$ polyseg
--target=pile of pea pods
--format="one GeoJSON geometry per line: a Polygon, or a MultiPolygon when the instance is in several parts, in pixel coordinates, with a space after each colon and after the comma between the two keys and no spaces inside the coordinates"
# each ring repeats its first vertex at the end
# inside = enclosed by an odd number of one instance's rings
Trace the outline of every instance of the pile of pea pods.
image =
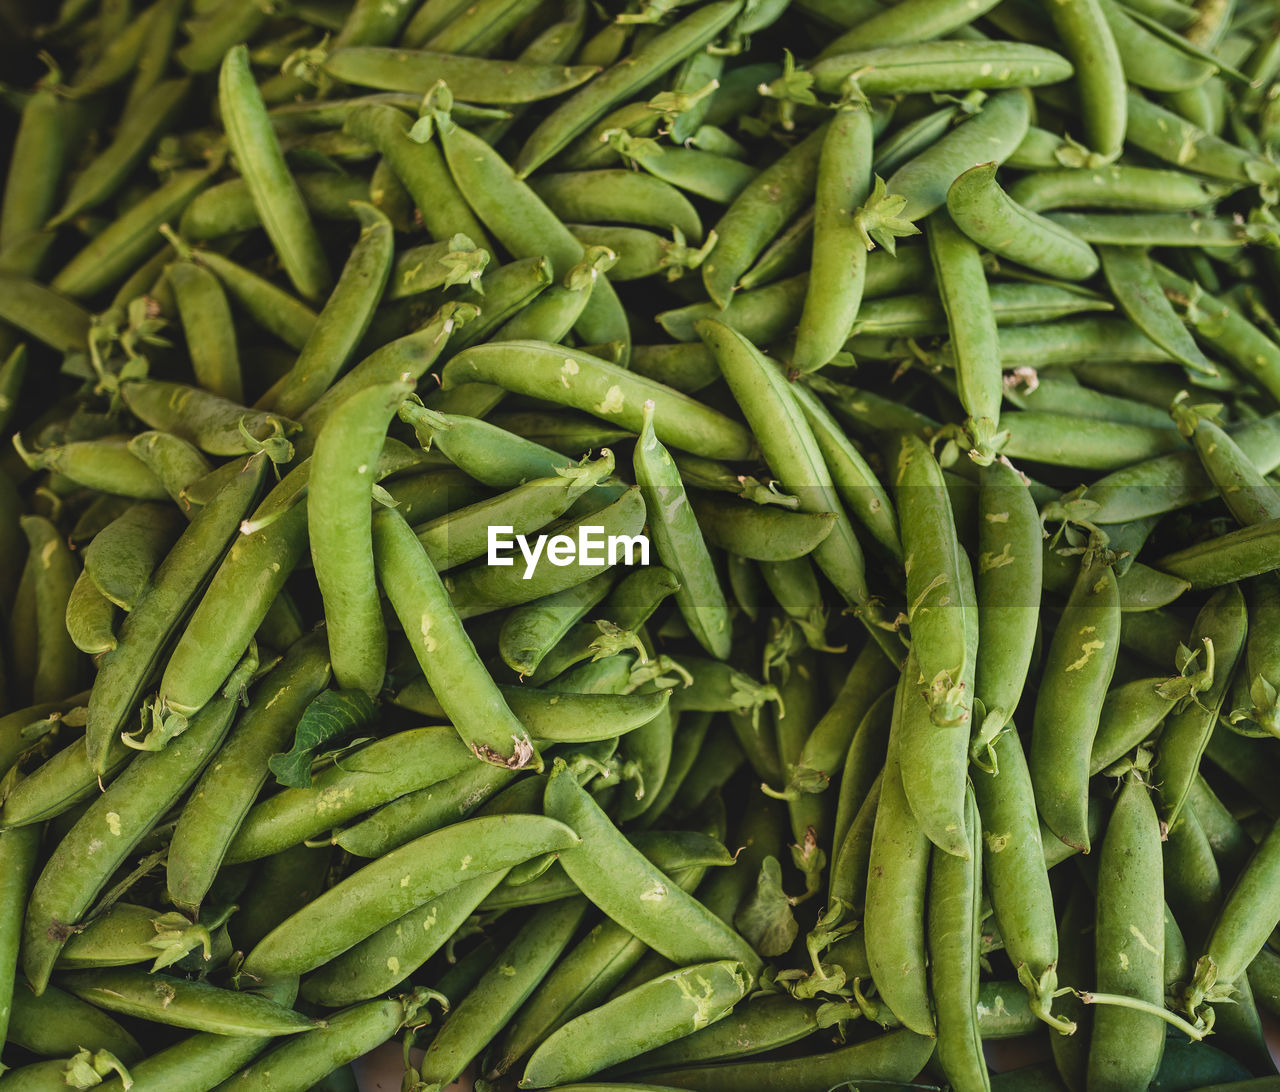
{"type": "Polygon", "coordinates": [[[889,1089],[1111,1092],[1280,1089],[1265,1036],[1280,996],[1280,4],[1266,0],[260,0],[68,0],[34,5],[0,96],[7,150],[0,228],[0,603],[0,1092],[350,1091],[369,1052],[404,1059],[404,1092],[562,1088],[583,1092],[825,1092],[889,1089]]]}

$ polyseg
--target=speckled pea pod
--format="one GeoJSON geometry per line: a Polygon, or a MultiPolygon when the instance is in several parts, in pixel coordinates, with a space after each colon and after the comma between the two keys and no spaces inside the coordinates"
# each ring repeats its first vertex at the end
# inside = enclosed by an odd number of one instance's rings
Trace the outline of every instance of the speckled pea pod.
{"type": "Polygon", "coordinates": [[[13,991],[17,984],[16,975],[23,914],[36,873],[40,834],[38,825],[21,829],[0,831],[0,984],[0,1039],[8,1040],[7,1030],[11,1019],[13,991]]]}
{"type": "Polygon", "coordinates": [[[1277,546],[1280,542],[1280,519],[1273,519],[1246,527],[1193,545],[1161,557],[1153,563],[1155,567],[1171,575],[1188,581],[1193,588],[1216,588],[1241,580],[1271,572],[1276,568],[1277,546]]]}
{"type": "Polygon", "coordinates": [[[323,72],[353,86],[423,95],[442,79],[459,99],[469,102],[506,104],[527,103],[558,96],[579,86],[599,72],[596,66],[538,65],[515,61],[466,56],[439,50],[416,50],[371,46],[338,47],[324,59],[323,72]]]}
{"type": "Polygon", "coordinates": [[[1043,821],[1061,840],[1083,851],[1088,851],[1088,757],[1116,662],[1120,620],[1119,595],[1113,568],[1096,562],[1083,564],[1048,650],[1036,705],[1028,758],[1037,806],[1043,821]]]}
{"type": "Polygon", "coordinates": [[[1252,462],[1232,437],[1213,417],[1212,408],[1186,405],[1185,400],[1171,407],[1171,413],[1181,432],[1191,440],[1206,474],[1213,483],[1226,506],[1241,525],[1246,526],[1280,518],[1280,492],[1252,462]]]}
{"type": "Polygon", "coordinates": [[[993,88],[1020,88],[1057,83],[1072,76],[1072,64],[1060,54],[1036,45],[1017,42],[981,40],[945,40],[844,52],[821,59],[811,67],[815,90],[828,94],[838,94],[848,77],[856,75],[859,88],[867,95],[885,95],[946,90],[951,91],[993,88]]]}

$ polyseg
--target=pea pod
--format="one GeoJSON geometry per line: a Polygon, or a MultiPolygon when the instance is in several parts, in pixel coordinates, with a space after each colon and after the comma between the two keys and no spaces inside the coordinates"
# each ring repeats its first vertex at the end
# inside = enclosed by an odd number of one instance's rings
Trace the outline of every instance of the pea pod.
{"type": "Polygon", "coordinates": [[[875,95],[996,88],[1018,88],[1057,83],[1072,76],[1072,64],[1059,54],[1035,45],[1011,42],[946,40],[850,51],[824,57],[811,67],[815,89],[830,94],[838,93],[846,80],[856,74],[859,88],[867,95],[875,95]]]}

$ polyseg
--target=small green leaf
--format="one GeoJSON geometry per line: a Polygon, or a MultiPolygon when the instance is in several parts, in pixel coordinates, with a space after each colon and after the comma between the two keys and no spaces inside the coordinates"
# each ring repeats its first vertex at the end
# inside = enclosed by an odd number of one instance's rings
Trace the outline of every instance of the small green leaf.
{"type": "Polygon", "coordinates": [[[372,719],[374,714],[374,702],[364,691],[356,689],[325,690],[310,703],[297,726],[293,745],[289,752],[274,754],[268,761],[268,766],[279,784],[287,787],[304,788],[311,785],[311,764],[316,752],[326,744],[353,733],[372,719]]]}
{"type": "Polygon", "coordinates": [[[782,886],[781,865],[775,857],[767,856],[762,861],[755,887],[735,917],[734,924],[742,934],[762,956],[769,958],[780,956],[789,951],[798,934],[798,925],[795,919],[790,900],[782,886]]]}

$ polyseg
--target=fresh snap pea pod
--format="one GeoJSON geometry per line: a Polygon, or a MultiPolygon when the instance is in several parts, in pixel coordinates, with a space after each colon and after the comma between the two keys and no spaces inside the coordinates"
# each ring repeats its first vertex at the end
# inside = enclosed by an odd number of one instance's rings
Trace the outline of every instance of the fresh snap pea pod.
{"type": "Polygon", "coordinates": [[[1272,576],[1263,576],[1250,582],[1248,591],[1249,609],[1249,632],[1246,647],[1246,662],[1235,686],[1248,700],[1228,714],[1231,725],[1249,726],[1240,722],[1250,722],[1266,733],[1274,735],[1280,722],[1280,710],[1277,703],[1274,680],[1280,677],[1276,662],[1277,654],[1280,650],[1275,639],[1277,619],[1280,614],[1280,585],[1272,576]]]}
{"type": "Polygon", "coordinates": [[[131,1033],[112,1017],[100,1009],[57,987],[50,987],[36,997],[25,983],[16,983],[13,996],[13,1007],[6,1042],[45,1057],[72,1054],[81,1049],[109,1051],[128,1066],[143,1058],[143,1050],[131,1033]]]}
{"type": "Polygon", "coordinates": [[[558,470],[555,476],[534,479],[498,496],[450,512],[414,529],[436,569],[442,572],[485,555],[490,547],[490,527],[503,527],[508,534],[528,536],[565,514],[579,498],[591,493],[614,470],[613,454],[606,448],[599,458],[558,470]]]}
{"type": "MultiPolygon", "coordinates": [[[[1077,286],[1055,283],[998,282],[988,285],[989,305],[997,326],[1021,325],[1050,322],[1084,312],[1115,311],[1114,305],[1077,286]]],[[[942,300],[932,293],[912,293],[866,301],[854,326],[854,337],[862,335],[897,338],[942,334],[948,331],[948,319],[942,300]]],[[[869,344],[865,336],[853,346],[869,344]]],[[[961,235],[963,242],[973,245],[965,236],[961,235]]]]}
{"type": "Polygon", "coordinates": [[[1238,522],[1245,526],[1280,518],[1280,493],[1253,464],[1232,437],[1213,419],[1213,406],[1189,406],[1184,399],[1172,406],[1170,412],[1180,431],[1192,441],[1202,466],[1226,505],[1238,522]]]}
{"type": "Polygon", "coordinates": [[[1157,158],[1209,177],[1247,184],[1274,183],[1280,176],[1276,165],[1257,154],[1235,145],[1203,129],[1174,112],[1158,105],[1131,90],[1127,96],[1128,122],[1124,136],[1129,143],[1157,158]]]}
{"type": "Polygon", "coordinates": [[[1161,773],[1159,789],[1161,819],[1170,824],[1176,819],[1198,770],[1210,736],[1214,730],[1244,646],[1248,623],[1245,599],[1237,585],[1231,584],[1212,594],[1198,615],[1192,634],[1192,647],[1199,647],[1202,642],[1213,642],[1213,682],[1182,711],[1173,714],[1165,721],[1157,746],[1158,767],[1161,773]]]}
{"type": "Polygon", "coordinates": [[[206,268],[193,261],[182,260],[166,268],[166,278],[174,293],[194,376],[198,385],[232,402],[243,403],[243,385],[234,325],[226,294],[216,276],[206,268]]]}
{"type": "MultiPolygon", "coordinates": [[[[185,209],[178,223],[180,237],[192,243],[218,239],[260,227],[262,222],[247,184],[243,179],[237,178],[208,188],[197,195],[185,209]]],[[[333,221],[353,221],[358,218],[350,202],[371,200],[371,184],[364,179],[327,172],[297,173],[295,182],[311,214],[319,219],[333,221]]]]}
{"type": "Polygon", "coordinates": [[[947,210],[957,226],[971,239],[1000,256],[1050,276],[1075,281],[1088,279],[1098,270],[1098,255],[1068,227],[1018,205],[996,182],[996,163],[984,163],[967,170],[956,178],[947,191],[947,210]]]}
{"type": "Polygon", "coordinates": [[[470,992],[454,1007],[441,1030],[430,1043],[419,1068],[419,1077],[429,1087],[440,1088],[456,1079],[476,1055],[487,1046],[546,975],[571,940],[589,905],[585,899],[578,897],[556,902],[531,915],[470,992]]]}
{"type": "Polygon", "coordinates": [[[60,182],[82,137],[84,108],[61,92],[59,75],[51,72],[46,79],[41,80],[23,107],[12,146],[12,158],[6,174],[3,197],[0,201],[0,251],[4,251],[19,240],[41,230],[57,206],[60,182]]]}
{"type": "Polygon", "coordinates": [[[801,372],[812,372],[831,361],[849,335],[858,313],[865,277],[868,247],[863,238],[864,226],[857,215],[871,193],[872,122],[868,103],[856,100],[840,108],[825,133],[816,176],[813,250],[805,303],[800,318],[791,365],[801,372]]]}
{"type": "Polygon", "coordinates": [[[866,95],[886,95],[938,91],[962,91],[991,88],[1021,88],[1061,82],[1073,76],[1073,65],[1060,54],[1036,45],[1014,42],[982,40],[945,40],[849,51],[824,57],[811,67],[815,91],[837,95],[850,77],[855,75],[859,89],[866,95]]]}
{"type": "Polygon", "coordinates": [[[505,870],[497,870],[463,882],[397,919],[308,975],[302,991],[303,997],[312,1003],[334,1008],[369,999],[394,988],[412,974],[453,937],[485,898],[509,873],[505,870]]]}
{"type": "Polygon", "coordinates": [[[344,123],[343,130],[372,144],[383,157],[411,197],[431,235],[438,241],[450,239],[457,233],[466,234],[480,249],[492,252],[492,248],[483,229],[472,213],[458,185],[453,182],[439,150],[431,143],[419,143],[408,135],[413,120],[402,111],[386,104],[369,104],[351,113],[344,123]]]}
{"type": "Polygon", "coordinates": [[[666,973],[569,1021],[540,1044],[529,1061],[520,1085],[528,1087],[546,1087],[580,1079],[704,1027],[726,1015],[745,993],[750,980],[747,968],[731,959],[688,966],[666,973]],[[605,1027],[625,1028],[621,1035],[602,1033],[605,1027]]]}
{"type": "Polygon", "coordinates": [[[514,771],[488,763],[474,763],[473,767],[438,785],[430,786],[399,798],[349,827],[333,834],[333,842],[348,852],[362,857],[378,857],[419,837],[465,818],[484,802],[510,784],[516,776],[514,771]]]}
{"type": "Polygon", "coordinates": [[[57,846],[35,884],[26,912],[23,930],[23,970],[38,994],[46,987],[53,964],[69,936],[117,868],[192,783],[225,736],[236,708],[236,699],[219,698],[194,718],[184,732],[160,751],[143,754],[91,804],[57,846]]]}
{"type": "Polygon", "coordinates": [[[1096,168],[1039,170],[1023,175],[1010,185],[1007,192],[1010,198],[1029,211],[1046,212],[1063,208],[1158,210],[1176,211],[1197,209],[1210,205],[1223,196],[1227,187],[1181,171],[1116,164],[1096,168]]]}
{"type": "Polygon", "coordinates": [[[153,575],[148,589],[124,621],[118,633],[118,647],[102,657],[90,697],[86,737],[91,763],[96,771],[104,774],[107,754],[123,724],[131,718],[166,645],[227,549],[228,543],[260,489],[266,472],[266,455],[253,456],[244,467],[190,523],[153,575]]]}
{"type": "Polygon", "coordinates": [[[508,489],[526,480],[553,476],[559,468],[571,466],[572,460],[548,448],[480,419],[434,411],[407,400],[400,408],[399,417],[414,427],[420,444],[429,449],[436,448],[452,462],[478,481],[495,488],[508,489]]]}
{"type": "Polygon", "coordinates": [[[932,4],[919,0],[914,0],[901,10],[896,4],[858,21],[855,25],[824,48],[822,56],[830,56],[852,51],[916,43],[946,36],[968,25],[995,5],[984,0],[976,6],[968,6],[960,3],[932,4]]]}
{"type": "Polygon", "coordinates": [[[933,724],[941,729],[969,723],[973,664],[966,637],[977,608],[964,589],[973,585],[968,562],[957,540],[954,519],[940,468],[926,444],[915,436],[903,436],[897,450],[894,483],[907,576],[908,621],[933,724]]]}
{"type": "MultiPolygon", "coordinates": [[[[477,216],[507,250],[517,257],[545,257],[551,263],[553,276],[561,276],[583,259],[584,247],[529,186],[518,178],[503,158],[481,139],[457,126],[437,126],[450,173],[477,216]]],[[[622,363],[626,362],[630,345],[629,326],[617,296],[607,279],[596,283],[575,328],[587,343],[623,342],[622,363]]]]}
{"type": "Polygon", "coordinates": [[[1088,790],[1088,758],[1116,661],[1120,612],[1115,572],[1110,566],[1095,560],[1082,563],[1066,606],[1046,655],[1036,706],[1028,755],[1028,763],[1040,817],[1059,839],[1085,852],[1089,847],[1087,816],[1088,790]]]}
{"type": "Polygon", "coordinates": [[[478,757],[509,768],[541,765],[528,734],[506,704],[480,660],[430,559],[401,515],[392,509],[383,509],[373,519],[373,552],[378,575],[407,634],[413,634],[413,651],[429,684],[440,698],[459,736],[478,757]]]}
{"type": "Polygon", "coordinates": [[[155,571],[166,556],[186,523],[172,508],[150,504],[138,504],[130,508],[95,535],[83,554],[85,571],[105,597],[125,611],[133,611],[145,593],[155,571]]]}
{"type": "MultiPolygon", "coordinates": [[[[629,134],[611,132],[606,138],[630,164],[639,167],[656,178],[691,195],[727,205],[758,175],[758,168],[730,155],[697,147],[661,145],[631,138],[629,134]]],[[[690,116],[686,113],[680,119],[690,116]]]]}
{"type": "MultiPolygon", "coordinates": [[[[1153,737],[1176,703],[1175,691],[1168,686],[1169,678],[1140,678],[1111,688],[1104,702],[1090,757],[1090,774],[1099,773],[1153,737]]],[[[1196,684],[1198,690],[1212,680],[1214,664],[1208,663],[1196,684]]],[[[1208,646],[1201,649],[1200,658],[1205,658],[1208,646]]]]}
{"type": "MultiPolygon", "coordinates": [[[[874,1087],[878,1084],[898,1085],[915,1080],[933,1050],[934,1039],[900,1028],[833,1051],[782,1060],[729,1062],[714,1065],[663,1069],[646,1073],[643,1078],[649,1085],[632,1086],[638,1090],[675,1088],[702,1092],[729,1092],[743,1088],[766,1089],[770,1092],[807,1092],[821,1085],[825,1089],[852,1081],[874,1087]]],[[[602,1092],[607,1086],[563,1085],[564,1092],[602,1092]]]]}
{"type": "Polygon", "coordinates": [[[120,966],[153,961],[159,952],[151,942],[157,937],[157,911],[147,907],[125,902],[117,902],[101,916],[95,918],[80,932],[71,937],[58,959],[56,966],[60,970],[120,966]]]}
{"type": "Polygon", "coordinates": [[[723,310],[727,308],[742,276],[789,221],[805,207],[815,186],[826,127],[820,126],[759,174],[735,199],[713,228],[718,241],[702,264],[703,283],[713,303],[723,310]]]}
{"type": "Polygon", "coordinates": [[[165,245],[159,230],[160,226],[175,220],[195,196],[210,183],[216,167],[175,172],[159,189],[138,202],[73,256],[49,284],[54,291],[76,299],[93,297],[115,286],[139,265],[165,245]]]}
{"type": "Polygon", "coordinates": [[[402,1026],[413,1021],[418,1005],[412,996],[408,998],[369,1001],[347,1009],[327,1019],[323,1027],[287,1039],[226,1080],[219,1088],[225,1090],[254,1089],[263,1092],[306,1092],[335,1070],[367,1054],[391,1039],[402,1026]]]}
{"type": "Polygon", "coordinates": [[[1183,448],[1184,440],[1172,430],[1066,414],[1021,411],[1003,414],[1000,428],[1009,434],[1001,450],[1010,458],[1084,469],[1115,470],[1183,448]]]}
{"type": "Polygon", "coordinates": [[[30,679],[31,699],[35,704],[56,700],[77,689],[81,664],[78,650],[67,630],[66,618],[70,594],[79,574],[76,561],[63,537],[51,521],[41,516],[21,516],[20,524],[28,545],[28,566],[32,573],[35,628],[35,669],[30,679]]]}
{"type": "Polygon", "coordinates": [[[736,553],[740,556],[766,561],[791,560],[807,555],[830,533],[837,517],[832,513],[816,513],[788,511],[774,506],[760,506],[733,500],[718,493],[690,493],[690,501],[702,532],[710,544],[736,553]]]}
{"type": "Polygon", "coordinates": [[[802,511],[836,513],[838,523],[819,545],[812,556],[847,601],[858,605],[868,599],[864,561],[860,545],[834,491],[832,479],[809,426],[780,369],[760,354],[742,335],[711,319],[698,322],[698,332],[710,348],[745,414],[768,464],[788,491],[800,495],[802,511]]]}
{"type": "Polygon", "coordinates": [[[34,824],[62,815],[100,791],[99,778],[104,782],[118,774],[135,754],[124,741],[117,738],[107,750],[104,770],[99,774],[90,764],[88,752],[83,739],[76,738],[37,767],[7,793],[0,815],[0,827],[15,828],[34,824]]]}
{"type": "Polygon", "coordinates": [[[1110,162],[1119,156],[1125,140],[1127,111],[1127,89],[1126,76],[1114,35],[1098,0],[1063,0],[1048,12],[1059,40],[1074,67],[1075,97],[1079,104],[1085,143],[1102,162],[1110,162]]]}
{"type": "Polygon", "coordinates": [[[654,37],[630,55],[610,68],[547,115],[529,136],[513,163],[520,178],[529,175],[567,145],[607,111],[674,67],[712,40],[738,15],[741,5],[735,0],[720,0],[702,7],[654,37]]]}
{"type": "Polygon", "coordinates": [[[752,978],[761,966],[759,959],[740,936],[711,915],[690,896],[670,884],[669,880],[622,836],[559,760],[547,784],[546,805],[548,812],[572,824],[581,836],[580,853],[570,849],[561,854],[560,863],[579,888],[613,919],[664,956],[680,964],[709,955],[729,955],[740,961],[752,978]]]}
{"type": "Polygon", "coordinates": [[[711,458],[744,459],[751,451],[751,435],[736,422],[678,392],[587,354],[551,344],[529,341],[474,346],[453,358],[446,366],[442,375],[444,390],[469,382],[491,382],[514,392],[554,398],[557,402],[616,422],[634,433],[642,429],[645,401],[654,401],[655,435],[664,444],[711,458]]]}
{"type": "Polygon", "coordinates": [[[435,49],[413,50],[372,46],[348,46],[335,49],[325,59],[321,70],[344,83],[381,90],[423,95],[442,80],[458,98],[466,102],[492,104],[528,103],[559,96],[581,85],[600,71],[598,67],[585,65],[547,65],[463,55],[435,49]]]}
{"type": "MultiPolygon", "coordinates": [[[[1164,967],[1163,880],[1161,858],[1161,827],[1147,789],[1135,775],[1130,775],[1116,802],[1103,837],[1098,870],[1096,938],[1096,981],[1098,992],[1129,997],[1160,1007],[1164,1006],[1164,967]]],[[[1166,1030],[1159,1016],[1106,1004],[1094,1007],[1088,1058],[1089,1088],[1125,1090],[1149,1084],[1159,1068],[1166,1030]]]]}
{"type": "Polygon", "coordinates": [[[645,402],[643,425],[633,455],[633,469],[644,496],[650,530],[654,538],[658,557],[672,572],[679,583],[675,596],[680,613],[701,647],[722,660],[728,656],[731,644],[730,621],[728,607],[696,516],[690,505],[679,471],[668,452],[654,434],[654,401],[645,402]]]}
{"type": "Polygon", "coordinates": [[[1165,897],[1171,911],[1179,922],[1190,947],[1198,949],[1208,936],[1223,901],[1222,879],[1212,848],[1197,819],[1194,807],[1184,804],[1176,821],[1168,827],[1163,848],[1165,897]]]}
{"type": "Polygon", "coordinates": [[[0,831],[0,1040],[9,1041],[15,989],[26,989],[17,983],[16,972],[23,914],[36,874],[40,835],[40,827],[32,826],[22,829],[0,831]]]}
{"type": "Polygon", "coordinates": [[[290,280],[303,299],[317,300],[331,285],[331,271],[307,209],[286,164],[260,92],[250,70],[247,46],[233,46],[222,59],[219,78],[219,107],[229,146],[248,186],[268,236],[290,280]]]}
{"type": "Polygon", "coordinates": [[[62,976],[59,981],[71,993],[106,1010],[179,1027],[230,1035],[271,1037],[296,1034],[324,1024],[257,994],[222,989],[200,982],[128,968],[76,971],[62,976]]]}
{"type": "Polygon", "coordinates": [[[299,350],[304,346],[315,324],[317,316],[311,308],[291,294],[213,250],[195,251],[197,260],[215,273],[233,299],[257,324],[292,348],[299,350]]]}
{"type": "Polygon", "coordinates": [[[154,473],[129,450],[127,437],[111,435],[92,440],[81,440],[50,446],[34,452],[27,451],[15,433],[14,446],[28,468],[50,471],[88,488],[143,500],[162,500],[167,496],[161,483],[154,473]]]}
{"type": "Polygon", "coordinates": [[[619,169],[542,174],[528,183],[534,192],[562,222],[625,222],[664,231],[678,229],[695,244],[700,243],[704,235],[701,220],[694,206],[676,187],[652,175],[619,169]]]}
{"type": "Polygon", "coordinates": [[[979,477],[979,519],[975,577],[980,637],[975,664],[975,692],[993,723],[979,726],[981,738],[992,739],[992,731],[1009,720],[1020,700],[1025,685],[1040,617],[1039,591],[1042,570],[1041,527],[1039,514],[1022,475],[1006,460],[998,460],[981,469],[979,477]]]}
{"type": "Polygon", "coordinates": [[[110,651],[118,645],[115,633],[117,621],[117,607],[96,586],[86,571],[82,570],[69,593],[64,614],[66,631],[72,643],[82,652],[94,656],[110,651]]]}
{"type": "Polygon", "coordinates": [[[1275,567],[1275,549],[1280,537],[1280,519],[1274,519],[1246,527],[1166,555],[1153,563],[1160,570],[1188,581],[1193,588],[1218,588],[1233,582],[1273,571],[1275,567]]]}
{"type": "Polygon", "coordinates": [[[966,790],[965,823],[968,832],[969,852],[964,857],[949,853],[933,855],[930,869],[927,919],[931,991],[937,1011],[938,1061],[956,1091],[990,1089],[990,1081],[982,1049],[977,1017],[982,885],[982,835],[972,789],[966,790]]]}
{"type": "Polygon", "coordinates": [[[234,456],[255,450],[259,442],[295,429],[294,423],[278,415],[252,410],[200,388],[162,380],[134,379],[121,384],[121,396],[131,412],[153,428],[170,432],[189,441],[209,455],[234,456]]]}
{"type": "Polygon", "coordinates": [[[799,322],[809,280],[807,272],[753,290],[734,293],[723,310],[713,302],[703,301],[659,313],[656,318],[665,331],[678,341],[697,341],[696,322],[701,319],[714,319],[738,331],[757,344],[773,343],[786,335],[799,322]]]}
{"type": "Polygon", "coordinates": [[[272,388],[270,408],[286,418],[304,414],[329,387],[351,357],[372,321],[374,310],[388,280],[393,249],[393,232],[389,220],[371,205],[355,201],[352,206],[361,223],[361,234],[352,248],[339,280],[290,372],[272,388]]]}
{"type": "Polygon", "coordinates": [[[91,318],[90,314],[62,293],[28,278],[0,271],[0,319],[58,351],[65,352],[83,352],[86,348],[91,318]]]}
{"type": "Polygon", "coordinates": [[[342,758],[339,764],[313,776],[311,787],[286,789],[253,806],[247,813],[226,850],[226,860],[231,864],[268,857],[400,796],[454,776],[474,760],[451,727],[445,726],[408,730],[380,739],[342,758]]]}
{"type": "Polygon", "coordinates": [[[1193,217],[1178,213],[1050,212],[1045,218],[1056,226],[1089,243],[1113,246],[1213,247],[1220,248],[1247,245],[1249,238],[1239,225],[1221,218],[1193,217]]]}
{"type": "MultiPolygon", "coordinates": [[[[1211,499],[1216,491],[1195,452],[1188,450],[1157,457],[1114,472],[1092,483],[1085,495],[1100,506],[1090,518],[1101,524],[1116,524],[1160,514],[1211,499]]],[[[1230,434],[1243,453],[1261,473],[1268,474],[1280,464],[1280,417],[1273,415],[1245,423],[1230,434]]]]}
{"type": "MultiPolygon", "coordinates": [[[[896,169],[886,181],[887,192],[906,196],[908,202],[900,215],[907,220],[920,220],[945,204],[949,188],[960,175],[977,164],[1004,161],[1020,143],[1029,123],[1029,95],[1024,89],[998,92],[987,100],[980,113],[964,122],[928,148],[896,169]]],[[[950,42],[929,44],[949,46],[1008,45],[1013,43],[980,43],[950,42]]],[[[924,44],[901,48],[912,51],[923,49],[924,44]]]]}
{"type": "Polygon", "coordinates": [[[331,661],[336,682],[343,688],[363,689],[371,697],[380,691],[385,672],[386,633],[377,591],[371,530],[370,499],[380,453],[391,419],[412,388],[407,381],[369,387],[350,396],[336,407],[317,436],[306,500],[311,558],[324,605],[331,661]]]}
{"type": "Polygon", "coordinates": [[[513,609],[504,619],[499,636],[499,650],[504,662],[521,676],[532,675],[547,654],[608,592],[616,578],[612,571],[607,571],[581,584],[513,609]]]}
{"type": "Polygon", "coordinates": [[[530,815],[503,815],[468,820],[426,835],[376,859],[332,887],[273,930],[247,955],[246,971],[260,976],[304,972],[318,967],[410,911],[474,876],[506,868],[544,853],[565,851],[580,841],[574,831],[553,819],[530,815]]]}
{"type": "Polygon", "coordinates": [[[1161,35],[1152,32],[1152,24],[1138,21],[1128,10],[1107,0],[1100,0],[1099,7],[1111,33],[1127,79],[1135,85],[1158,92],[1188,91],[1201,85],[1216,73],[1214,65],[1189,51],[1178,47],[1161,35]]]}
{"type": "Polygon", "coordinates": [[[864,917],[868,959],[879,993],[895,1016],[907,1027],[932,1037],[936,1028],[927,991],[924,916],[931,844],[915,817],[903,789],[904,778],[899,759],[899,742],[908,682],[905,671],[899,680],[871,842],[864,917]]]}

